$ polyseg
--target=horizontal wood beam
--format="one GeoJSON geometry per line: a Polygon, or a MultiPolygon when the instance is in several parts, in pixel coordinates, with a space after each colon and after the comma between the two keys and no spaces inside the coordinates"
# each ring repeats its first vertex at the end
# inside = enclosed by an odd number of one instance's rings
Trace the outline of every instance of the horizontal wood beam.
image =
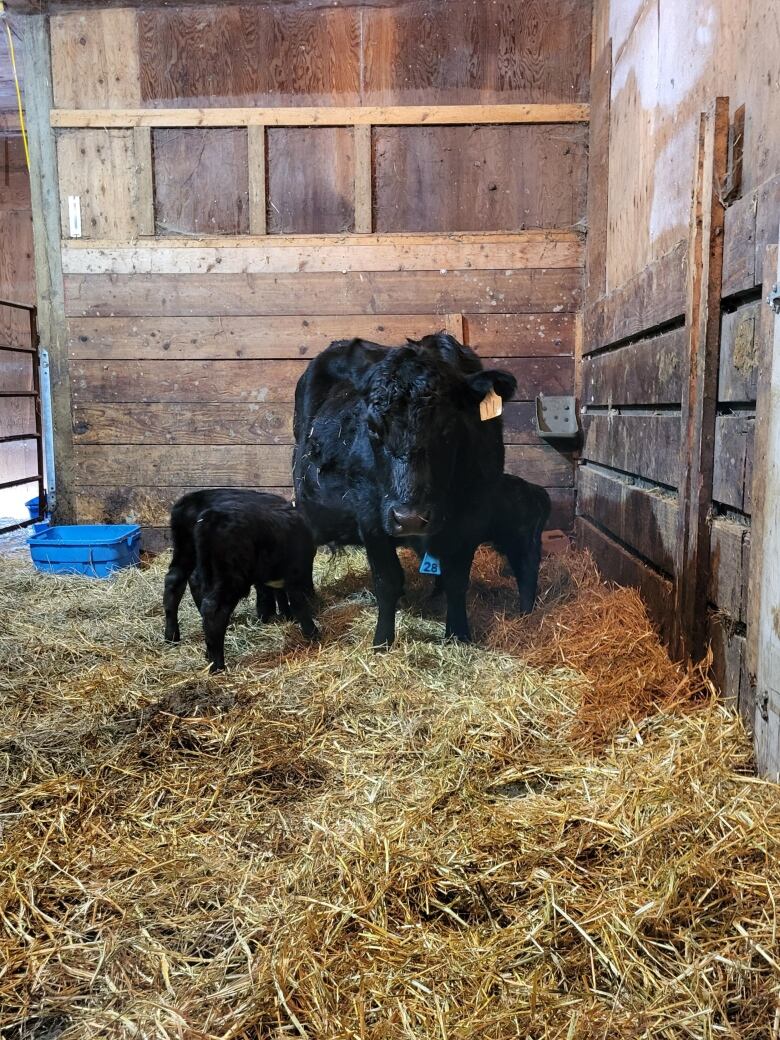
{"type": "Polygon", "coordinates": [[[57,128],[129,128],[139,126],[171,128],[175,127],[302,126],[433,125],[464,125],[538,123],[585,123],[589,121],[589,104],[504,104],[497,105],[366,106],[362,107],[206,108],[53,109],[50,114],[51,126],[57,128]]]}
{"type": "Polygon", "coordinates": [[[367,236],[285,239],[274,236],[227,240],[230,244],[214,245],[212,240],[186,241],[185,246],[177,239],[145,240],[130,244],[67,240],[63,248],[63,270],[68,274],[220,274],[423,270],[436,271],[447,269],[502,270],[536,268],[582,268],[584,243],[578,237],[556,238],[520,234],[516,236],[477,237],[459,239],[442,236],[367,236]]]}

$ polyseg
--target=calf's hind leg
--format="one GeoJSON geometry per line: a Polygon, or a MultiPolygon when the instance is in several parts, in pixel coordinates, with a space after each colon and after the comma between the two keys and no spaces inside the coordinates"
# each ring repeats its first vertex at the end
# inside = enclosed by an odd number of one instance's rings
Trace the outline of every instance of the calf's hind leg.
{"type": "Polygon", "coordinates": [[[225,635],[230,618],[241,597],[232,593],[218,592],[211,590],[202,598],[201,611],[206,647],[206,656],[211,665],[211,672],[223,670],[225,666],[224,655],[224,645],[225,635]]]}
{"type": "Polygon", "coordinates": [[[541,557],[541,529],[523,538],[518,538],[509,545],[498,546],[506,556],[516,580],[518,591],[520,612],[524,614],[533,612],[537,594],[538,579],[541,557]]]}
{"type": "Polygon", "coordinates": [[[294,618],[300,626],[305,637],[310,640],[316,640],[319,636],[319,630],[313,618],[310,597],[303,589],[293,585],[289,585],[285,599],[289,599],[289,608],[294,618]]]}
{"type": "Polygon", "coordinates": [[[178,609],[186,587],[195,566],[194,552],[189,552],[185,550],[174,549],[172,560],[165,578],[163,602],[165,613],[165,641],[173,643],[180,642],[180,632],[178,620],[178,609]]]}

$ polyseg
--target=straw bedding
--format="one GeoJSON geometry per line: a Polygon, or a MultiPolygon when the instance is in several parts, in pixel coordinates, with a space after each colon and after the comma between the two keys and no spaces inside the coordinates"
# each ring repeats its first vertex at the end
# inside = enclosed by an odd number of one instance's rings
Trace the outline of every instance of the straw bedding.
{"type": "Polygon", "coordinates": [[[780,973],[776,910],[780,897],[780,801],[777,789],[753,776],[749,742],[739,722],[715,701],[701,672],[683,673],[666,658],[634,592],[601,586],[588,558],[577,554],[545,561],[540,608],[526,620],[513,616],[514,596],[495,556],[483,551],[476,568],[471,610],[481,647],[442,646],[440,618],[410,565],[398,646],[383,656],[369,650],[374,615],[360,554],[318,560],[324,645],[305,646],[292,625],[261,626],[240,606],[228,639],[228,674],[206,675],[199,620],[190,602],[183,605],[181,646],[162,646],[161,585],[166,559],[108,582],[41,577],[22,560],[0,562],[0,812],[0,1035],[10,1038],[362,1038],[366,1040],[641,1037],[774,1038],[780,1033],[780,973]]]}

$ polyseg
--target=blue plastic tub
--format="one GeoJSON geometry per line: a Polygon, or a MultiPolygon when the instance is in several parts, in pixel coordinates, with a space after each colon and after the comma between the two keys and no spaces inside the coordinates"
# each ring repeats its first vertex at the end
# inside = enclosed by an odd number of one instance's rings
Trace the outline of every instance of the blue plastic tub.
{"type": "Polygon", "coordinates": [[[25,506],[27,509],[31,520],[38,520],[39,514],[39,498],[37,496],[25,502],[25,506]]]}
{"type": "Polygon", "coordinates": [[[120,569],[139,565],[141,533],[139,525],[73,525],[69,526],[51,526],[30,538],[28,542],[33,563],[38,570],[59,574],[78,574],[103,578],[120,569]]]}

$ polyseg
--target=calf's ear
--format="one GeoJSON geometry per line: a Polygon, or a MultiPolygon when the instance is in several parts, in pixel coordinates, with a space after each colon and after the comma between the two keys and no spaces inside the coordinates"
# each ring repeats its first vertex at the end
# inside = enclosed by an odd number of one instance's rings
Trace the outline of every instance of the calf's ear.
{"type": "Polygon", "coordinates": [[[510,373],[502,370],[492,369],[478,372],[468,377],[467,382],[474,396],[480,401],[492,390],[505,401],[510,400],[516,392],[517,384],[515,377],[510,373]]]}

